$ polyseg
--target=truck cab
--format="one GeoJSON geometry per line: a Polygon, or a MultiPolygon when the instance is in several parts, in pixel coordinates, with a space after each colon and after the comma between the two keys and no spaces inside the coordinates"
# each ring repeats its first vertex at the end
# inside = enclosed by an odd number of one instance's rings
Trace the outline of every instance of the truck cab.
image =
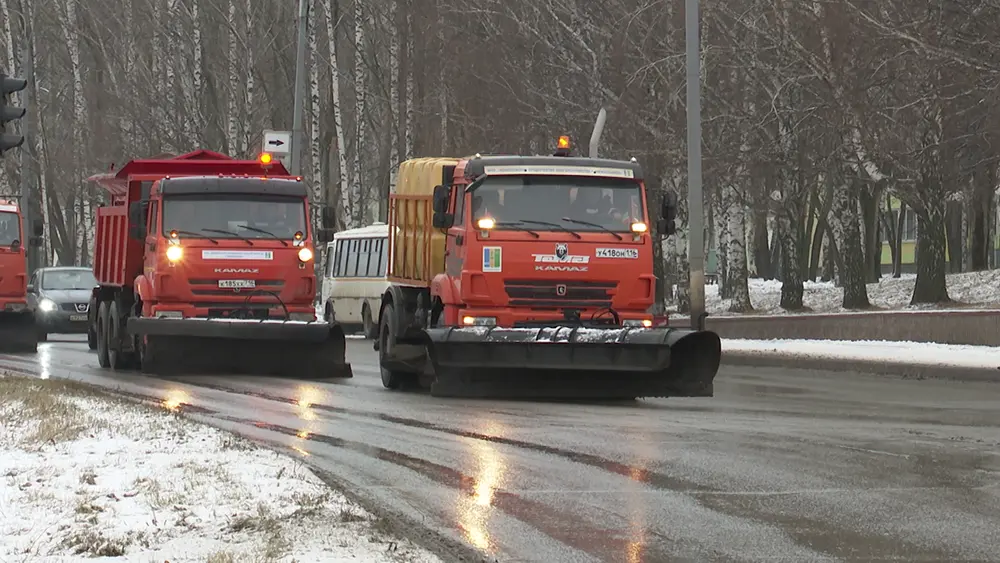
{"type": "Polygon", "coordinates": [[[235,177],[222,175],[166,178],[151,183],[148,198],[131,206],[133,237],[144,243],[143,272],[134,282],[142,303],[142,316],[158,318],[230,318],[315,320],[312,236],[307,214],[307,188],[296,178],[235,177]]]}
{"type": "Polygon", "coordinates": [[[27,246],[40,246],[43,228],[40,223],[33,225],[33,236],[25,245],[23,219],[18,200],[12,197],[0,197],[0,351],[19,352],[34,352],[37,348],[38,337],[34,325],[34,311],[28,295],[27,246]]]}
{"type": "Polygon", "coordinates": [[[654,301],[653,245],[642,170],[636,162],[570,157],[558,153],[553,156],[477,156],[458,162],[449,183],[434,188],[435,227],[446,229],[445,272],[435,278],[431,293],[441,295],[444,306],[438,326],[492,326],[513,327],[548,326],[565,322],[611,322],[622,326],[652,327],[653,318],[649,310],[654,301]]]}

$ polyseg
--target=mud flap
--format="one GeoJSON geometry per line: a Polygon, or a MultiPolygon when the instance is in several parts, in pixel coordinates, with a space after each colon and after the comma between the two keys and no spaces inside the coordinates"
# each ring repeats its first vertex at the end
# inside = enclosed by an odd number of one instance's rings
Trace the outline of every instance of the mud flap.
{"type": "Polygon", "coordinates": [[[0,315],[0,353],[33,353],[37,352],[38,335],[33,312],[29,311],[18,312],[2,311],[0,315]]]}
{"type": "Polygon", "coordinates": [[[669,328],[600,328],[566,327],[532,328],[453,327],[428,329],[426,345],[436,376],[430,392],[436,396],[486,397],[505,398],[628,399],[641,397],[712,396],[714,378],[721,362],[721,339],[713,332],[669,328]]]}
{"type": "Polygon", "coordinates": [[[212,319],[175,319],[131,318],[128,325],[129,334],[146,335],[145,343],[139,351],[143,372],[158,374],[229,374],[281,376],[308,379],[353,378],[352,366],[346,361],[346,338],[340,325],[321,322],[220,320],[212,319]]]}

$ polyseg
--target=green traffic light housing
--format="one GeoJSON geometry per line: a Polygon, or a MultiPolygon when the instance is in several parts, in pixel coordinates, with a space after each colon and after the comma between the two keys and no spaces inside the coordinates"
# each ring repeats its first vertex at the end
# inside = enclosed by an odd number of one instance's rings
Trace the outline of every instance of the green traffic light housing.
{"type": "Polygon", "coordinates": [[[6,132],[7,123],[15,121],[25,116],[26,112],[25,108],[10,105],[10,95],[25,89],[27,85],[26,79],[9,76],[0,70],[0,154],[12,149],[20,147],[25,140],[23,135],[10,134],[6,132]]]}

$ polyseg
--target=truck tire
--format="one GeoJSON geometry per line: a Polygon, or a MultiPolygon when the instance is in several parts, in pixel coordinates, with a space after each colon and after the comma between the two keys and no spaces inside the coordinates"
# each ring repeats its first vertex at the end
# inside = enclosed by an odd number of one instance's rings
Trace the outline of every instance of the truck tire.
{"type": "Polygon", "coordinates": [[[47,342],[48,338],[47,340],[48,333],[40,329],[37,333],[37,341],[40,342],[47,342]]]}
{"type": "Polygon", "coordinates": [[[110,364],[108,352],[108,333],[107,329],[108,321],[108,302],[102,300],[98,307],[96,326],[96,348],[100,367],[105,368],[109,368],[110,364]]]}
{"type": "Polygon", "coordinates": [[[92,351],[97,349],[97,335],[92,325],[91,327],[88,327],[87,336],[88,349],[92,351]]]}
{"type": "Polygon", "coordinates": [[[378,330],[379,344],[379,361],[382,385],[387,389],[396,390],[411,386],[417,379],[417,374],[386,368],[383,364],[383,359],[390,356],[395,344],[396,324],[394,305],[390,303],[384,306],[382,312],[378,330]]]}
{"type": "Polygon", "coordinates": [[[373,319],[371,311],[367,303],[364,303],[362,310],[363,331],[365,338],[373,341],[379,337],[380,329],[373,319]]]}
{"type": "Polygon", "coordinates": [[[133,354],[121,351],[122,345],[122,336],[123,332],[122,319],[117,301],[112,301],[109,306],[107,316],[107,324],[108,358],[111,369],[117,371],[130,369],[132,366],[133,354]]]}

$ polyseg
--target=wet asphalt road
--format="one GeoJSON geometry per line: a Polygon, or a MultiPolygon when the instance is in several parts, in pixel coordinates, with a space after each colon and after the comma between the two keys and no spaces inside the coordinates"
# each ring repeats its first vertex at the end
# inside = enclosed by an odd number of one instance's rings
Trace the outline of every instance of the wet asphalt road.
{"type": "Polygon", "coordinates": [[[43,376],[71,378],[155,400],[223,428],[289,448],[362,496],[500,561],[567,562],[602,561],[1000,561],[1000,384],[975,384],[763,368],[724,367],[717,381],[715,398],[651,400],[612,404],[564,404],[436,399],[422,394],[390,392],[381,387],[370,341],[351,340],[348,347],[356,378],[345,382],[312,382],[263,378],[157,378],[101,370],[81,339],[44,343],[36,356],[0,356],[0,368],[43,376]]]}

